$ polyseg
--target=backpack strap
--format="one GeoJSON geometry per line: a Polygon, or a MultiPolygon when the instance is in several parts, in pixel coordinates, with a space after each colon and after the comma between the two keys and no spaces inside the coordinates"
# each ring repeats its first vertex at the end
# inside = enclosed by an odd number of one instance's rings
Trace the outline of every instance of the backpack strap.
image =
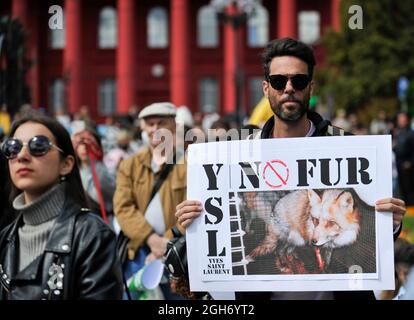
{"type": "Polygon", "coordinates": [[[343,136],[345,135],[345,131],[341,128],[335,126],[329,125],[328,126],[327,131],[327,135],[330,136],[343,136]]]}

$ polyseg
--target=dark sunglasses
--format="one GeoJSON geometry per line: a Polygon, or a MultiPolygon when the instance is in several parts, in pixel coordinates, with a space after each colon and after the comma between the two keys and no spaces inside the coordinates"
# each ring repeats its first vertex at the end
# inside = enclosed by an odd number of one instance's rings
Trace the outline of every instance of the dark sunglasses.
{"type": "Polygon", "coordinates": [[[268,79],[268,81],[275,90],[284,90],[289,79],[290,80],[294,89],[298,90],[302,90],[306,88],[311,80],[309,76],[305,74],[298,74],[291,76],[287,76],[279,74],[274,74],[276,75],[270,75],[268,79]]]}
{"type": "Polygon", "coordinates": [[[52,147],[56,148],[60,152],[64,153],[62,149],[53,144],[46,136],[39,135],[31,138],[27,143],[23,143],[21,140],[14,138],[9,138],[5,141],[1,147],[1,149],[6,158],[9,160],[15,159],[25,145],[27,145],[29,152],[32,156],[39,157],[44,155],[49,152],[52,147]]]}

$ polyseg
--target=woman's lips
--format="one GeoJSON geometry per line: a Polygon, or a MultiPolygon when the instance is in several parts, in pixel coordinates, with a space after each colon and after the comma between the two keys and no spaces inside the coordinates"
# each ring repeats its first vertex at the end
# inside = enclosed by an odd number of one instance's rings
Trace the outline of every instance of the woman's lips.
{"type": "Polygon", "coordinates": [[[20,175],[27,175],[29,173],[33,172],[33,170],[28,168],[22,168],[18,170],[17,171],[16,173],[20,175]]]}

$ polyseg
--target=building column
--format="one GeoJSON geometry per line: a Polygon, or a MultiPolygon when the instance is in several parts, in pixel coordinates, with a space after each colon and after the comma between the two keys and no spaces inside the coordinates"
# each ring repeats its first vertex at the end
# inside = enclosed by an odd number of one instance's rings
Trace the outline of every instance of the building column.
{"type": "Polygon", "coordinates": [[[23,26],[26,31],[27,31],[29,26],[28,7],[28,1],[26,0],[13,0],[12,3],[12,18],[15,19],[15,18],[19,19],[23,26]]]}
{"type": "MultiPolygon", "coordinates": [[[[29,5],[28,0],[12,0],[12,19],[19,19],[24,29],[29,35],[26,49],[27,51],[27,57],[30,61],[34,63],[30,68],[26,76],[26,80],[30,89],[31,95],[31,104],[36,107],[40,106],[39,105],[39,70],[37,60],[38,62],[37,26],[36,19],[33,19],[30,28],[29,13],[29,5]]],[[[33,15],[36,17],[38,15],[33,15]]]]}
{"type": "Polygon", "coordinates": [[[171,21],[170,58],[171,63],[170,72],[170,91],[171,102],[178,106],[184,105],[190,107],[189,90],[189,79],[190,75],[189,70],[189,62],[188,35],[190,34],[188,28],[189,24],[188,19],[188,0],[171,0],[171,21]]]}
{"type": "Polygon", "coordinates": [[[119,114],[123,114],[127,113],[130,107],[136,104],[135,94],[136,86],[135,75],[136,77],[135,38],[136,37],[135,30],[135,0],[118,0],[118,46],[116,56],[117,106],[117,111],[119,114]]]}
{"type": "Polygon", "coordinates": [[[67,106],[70,113],[74,113],[79,110],[82,104],[82,70],[81,37],[81,7],[80,0],[65,0],[65,7],[64,9],[66,22],[65,29],[65,45],[63,61],[63,71],[65,80],[67,85],[66,88],[67,106]]]}
{"type": "Polygon", "coordinates": [[[288,37],[297,38],[297,19],[296,4],[296,0],[278,0],[278,28],[277,32],[278,38],[288,37]]]}
{"type": "Polygon", "coordinates": [[[332,0],[331,3],[331,23],[334,30],[338,32],[339,31],[340,31],[341,22],[340,19],[340,0],[332,0]]]}
{"type": "Polygon", "coordinates": [[[225,15],[230,18],[224,23],[224,37],[223,41],[224,53],[224,68],[223,91],[223,114],[233,113],[237,110],[236,83],[237,54],[240,54],[236,52],[237,44],[237,38],[238,28],[235,28],[231,19],[237,15],[237,8],[235,5],[231,5],[226,8],[225,15]]]}

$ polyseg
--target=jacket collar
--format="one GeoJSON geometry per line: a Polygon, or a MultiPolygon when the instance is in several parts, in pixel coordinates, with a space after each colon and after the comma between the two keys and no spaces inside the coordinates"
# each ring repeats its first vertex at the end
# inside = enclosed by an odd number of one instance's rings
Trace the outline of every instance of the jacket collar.
{"type": "MultiPolygon", "coordinates": [[[[151,163],[152,159],[152,155],[151,151],[149,147],[145,147],[145,149],[144,149],[136,155],[137,158],[139,163],[140,163],[149,169],[152,170],[151,163]]],[[[178,164],[177,159],[179,159],[184,155],[181,153],[179,153],[178,150],[173,150],[177,152],[173,154],[174,159],[173,162],[178,164]]],[[[161,166],[164,167],[164,164],[161,166]]]]}
{"type": "MultiPolygon", "coordinates": [[[[45,251],[60,253],[69,253],[72,249],[72,243],[74,231],[74,228],[76,220],[76,216],[82,211],[90,211],[86,209],[83,209],[71,199],[66,197],[63,207],[61,211],[57,217],[49,238],[46,244],[45,251]]],[[[22,213],[19,215],[15,222],[11,227],[10,233],[8,231],[7,242],[16,242],[17,232],[18,228],[22,225],[23,221],[22,213]]]]}
{"type": "Polygon", "coordinates": [[[57,218],[55,225],[52,230],[48,241],[45,248],[45,251],[60,253],[67,253],[71,252],[72,248],[72,242],[74,233],[74,229],[77,215],[82,211],[90,211],[87,209],[83,209],[79,205],[69,198],[66,198],[63,208],[61,212],[57,218]]]}
{"type": "MultiPolygon", "coordinates": [[[[87,209],[83,209],[71,199],[66,198],[62,209],[57,218],[45,247],[45,252],[62,253],[66,254],[72,251],[72,242],[74,233],[74,229],[77,215],[81,213],[81,211],[90,211],[87,209]]],[[[28,267],[17,274],[16,270],[18,253],[15,249],[18,241],[18,229],[23,223],[23,218],[21,213],[14,223],[4,230],[2,231],[7,233],[6,241],[9,242],[8,247],[12,249],[6,250],[4,258],[9,261],[7,265],[3,267],[5,274],[13,279],[20,280],[34,280],[38,273],[40,265],[44,255],[37,257],[34,261],[30,263],[28,267]]]]}
{"type": "Polygon", "coordinates": [[[149,147],[147,145],[142,151],[137,153],[136,157],[137,157],[139,163],[143,163],[141,164],[148,168],[151,169],[151,163],[152,155],[149,147]]]}
{"type": "MultiPolygon", "coordinates": [[[[307,114],[308,119],[315,125],[315,131],[312,136],[322,136],[326,134],[329,124],[330,126],[330,121],[326,120],[325,120],[317,113],[312,111],[308,111],[307,114]]],[[[265,139],[272,138],[273,130],[275,124],[275,120],[273,115],[265,124],[263,127],[261,135],[261,139],[265,139]]]]}

